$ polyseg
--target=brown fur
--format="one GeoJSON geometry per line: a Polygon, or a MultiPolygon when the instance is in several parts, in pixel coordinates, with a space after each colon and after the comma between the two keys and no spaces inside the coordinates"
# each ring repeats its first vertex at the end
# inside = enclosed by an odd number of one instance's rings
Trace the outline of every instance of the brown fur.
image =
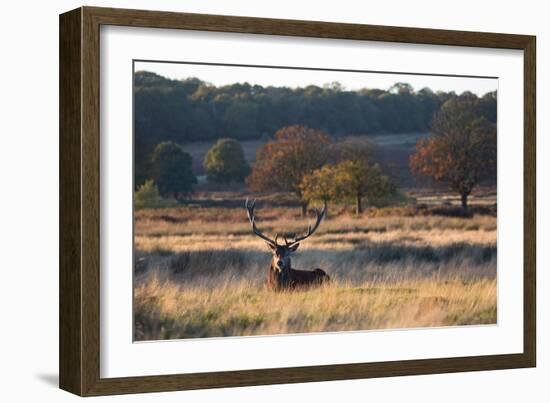
{"type": "Polygon", "coordinates": [[[268,271],[267,285],[270,290],[279,291],[308,288],[322,285],[330,282],[330,277],[321,269],[317,268],[311,271],[307,270],[297,270],[291,268],[283,271],[279,271],[271,265],[268,271]]]}
{"type": "Polygon", "coordinates": [[[284,236],[284,244],[278,244],[278,234],[272,239],[263,234],[256,226],[254,213],[255,201],[250,203],[246,198],[245,205],[247,213],[254,234],[264,240],[273,253],[272,260],[268,273],[267,285],[269,289],[277,291],[287,290],[291,290],[299,288],[307,288],[321,285],[330,281],[330,277],[322,270],[318,268],[311,271],[293,269],[291,263],[291,254],[295,252],[299,246],[299,242],[304,240],[311,236],[317,229],[326,214],[326,204],[321,211],[316,211],[316,221],[314,225],[309,225],[307,233],[301,236],[294,236],[294,239],[290,241],[284,236]]]}

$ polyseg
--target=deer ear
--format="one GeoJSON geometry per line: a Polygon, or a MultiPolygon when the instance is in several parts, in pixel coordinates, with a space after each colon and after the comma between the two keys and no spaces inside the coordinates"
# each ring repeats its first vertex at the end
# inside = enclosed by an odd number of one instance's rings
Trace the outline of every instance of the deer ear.
{"type": "Polygon", "coordinates": [[[269,247],[271,250],[275,250],[276,248],[276,246],[268,242],[265,243],[269,246],[269,247]]]}
{"type": "Polygon", "coordinates": [[[289,248],[291,252],[293,252],[297,250],[300,244],[298,243],[294,245],[289,248]]]}

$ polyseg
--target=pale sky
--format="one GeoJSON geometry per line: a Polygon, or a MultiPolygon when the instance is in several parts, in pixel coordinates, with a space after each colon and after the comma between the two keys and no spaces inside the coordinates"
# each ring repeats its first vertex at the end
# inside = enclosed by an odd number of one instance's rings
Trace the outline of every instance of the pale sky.
{"type": "Polygon", "coordinates": [[[435,92],[440,90],[445,92],[454,91],[459,94],[465,91],[469,91],[481,96],[489,92],[497,90],[499,80],[495,78],[451,77],[447,76],[417,75],[386,73],[349,72],[271,68],[267,68],[232,66],[220,66],[193,64],[147,62],[135,62],[135,71],[146,70],[171,79],[182,79],[194,77],[217,86],[247,82],[252,85],[287,87],[304,87],[311,85],[321,86],[337,81],[347,90],[356,90],[364,88],[388,90],[395,82],[405,82],[411,84],[415,92],[427,86],[435,92]]]}

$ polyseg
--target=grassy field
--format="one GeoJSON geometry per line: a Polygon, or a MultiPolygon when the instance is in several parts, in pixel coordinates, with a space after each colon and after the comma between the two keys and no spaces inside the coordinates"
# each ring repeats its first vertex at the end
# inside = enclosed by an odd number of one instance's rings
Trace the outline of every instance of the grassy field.
{"type": "MultiPolygon", "coordinates": [[[[469,218],[443,216],[436,208],[403,207],[391,209],[368,210],[359,218],[338,207],[331,209],[330,218],[324,221],[315,235],[302,243],[293,258],[293,267],[303,269],[322,268],[334,279],[329,285],[305,291],[275,293],[266,289],[264,285],[271,255],[265,243],[251,234],[244,208],[229,202],[227,206],[214,207],[197,204],[171,209],[137,210],[135,231],[136,263],[134,281],[135,340],[142,340],[356,330],[485,324],[496,323],[496,215],[488,208],[469,218]]],[[[307,221],[299,218],[299,209],[258,202],[258,226],[267,233],[302,232],[307,226],[307,221]]],[[[242,195],[233,195],[238,202],[242,195]]]]}

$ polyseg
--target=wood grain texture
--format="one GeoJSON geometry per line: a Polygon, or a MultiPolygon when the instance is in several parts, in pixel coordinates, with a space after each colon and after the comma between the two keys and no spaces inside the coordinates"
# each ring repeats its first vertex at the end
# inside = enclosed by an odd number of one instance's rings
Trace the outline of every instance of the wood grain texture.
{"type": "Polygon", "coordinates": [[[524,50],[524,354],[531,365],[536,367],[536,41],[535,37],[529,37],[524,50]]]}
{"type": "Polygon", "coordinates": [[[88,395],[104,395],[126,393],[137,393],[245,386],[272,384],[295,383],[400,376],[503,369],[530,367],[523,354],[512,354],[475,357],[461,357],[441,359],[433,359],[368,363],[267,369],[189,374],[100,379],[96,386],[88,395]]]}
{"type": "Polygon", "coordinates": [[[170,12],[86,7],[96,20],[107,25],[119,25],[141,27],[181,29],[224,32],[245,33],[325,38],[412,43],[498,48],[523,49],[529,36],[493,33],[415,28],[354,24],[347,24],[327,22],[228,16],[170,12]]]}
{"type": "Polygon", "coordinates": [[[99,93],[99,59],[99,24],[95,22],[88,9],[83,7],[82,12],[82,100],[83,104],[82,115],[82,214],[82,326],[83,360],[82,389],[84,394],[88,394],[94,387],[99,377],[100,359],[100,223],[100,144],[99,117],[100,106],[99,93]]]}
{"type": "Polygon", "coordinates": [[[80,169],[81,147],[81,101],[80,94],[81,72],[81,36],[80,32],[81,10],[75,10],[60,16],[59,60],[60,64],[59,78],[60,108],[59,114],[60,136],[59,143],[60,187],[59,224],[60,228],[59,249],[60,270],[59,277],[59,323],[60,329],[59,352],[60,388],[81,395],[82,358],[81,353],[83,348],[81,338],[82,333],[81,294],[81,229],[81,182],[80,169]]]}
{"type": "Polygon", "coordinates": [[[84,396],[253,385],[320,381],[530,367],[536,364],[535,277],[535,160],[535,111],[536,107],[535,86],[535,38],[531,36],[348,24],[146,11],[83,7],[60,16],[60,292],[60,387],[73,393],[84,396]],[[113,25],[328,38],[495,48],[523,49],[524,53],[525,162],[524,173],[524,353],[518,354],[334,365],[122,378],[100,378],[100,316],[99,293],[100,279],[99,256],[100,251],[99,210],[100,204],[99,67],[99,30],[101,25],[113,25]]]}

